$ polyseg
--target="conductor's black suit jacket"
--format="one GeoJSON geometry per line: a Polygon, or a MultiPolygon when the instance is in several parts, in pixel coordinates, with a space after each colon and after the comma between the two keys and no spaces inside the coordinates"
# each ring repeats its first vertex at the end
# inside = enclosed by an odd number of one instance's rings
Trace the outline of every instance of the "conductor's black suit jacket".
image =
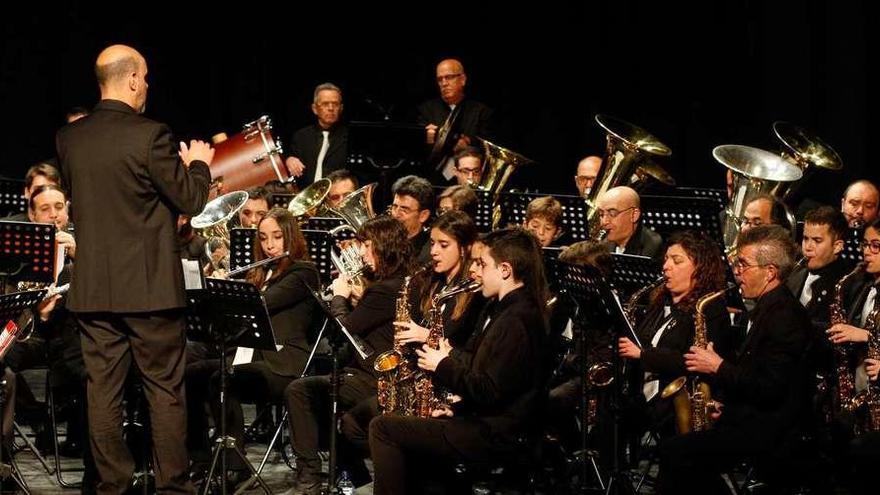
{"type": "Polygon", "coordinates": [[[77,269],[72,279],[67,307],[76,312],[102,312],[125,313],[148,312],[184,307],[185,293],[176,230],[176,219],[179,214],[194,215],[200,213],[207,201],[210,178],[208,167],[204,162],[194,161],[186,168],[179,157],[177,146],[167,126],[144,117],[122,101],[102,100],[90,115],[62,128],[57,134],[56,143],[63,177],[71,198],[73,219],[77,227],[77,269]]]}

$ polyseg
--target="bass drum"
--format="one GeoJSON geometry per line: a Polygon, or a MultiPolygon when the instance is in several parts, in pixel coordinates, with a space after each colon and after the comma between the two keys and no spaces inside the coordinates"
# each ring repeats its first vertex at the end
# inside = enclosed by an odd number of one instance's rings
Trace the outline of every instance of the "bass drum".
{"type": "Polygon", "coordinates": [[[277,180],[283,183],[294,183],[294,179],[284,165],[281,143],[273,138],[271,131],[272,126],[271,121],[266,115],[245,125],[242,132],[215,144],[215,155],[210,167],[212,183],[217,188],[212,191],[212,197],[234,191],[243,190],[255,186],[261,186],[270,181],[277,180]]]}

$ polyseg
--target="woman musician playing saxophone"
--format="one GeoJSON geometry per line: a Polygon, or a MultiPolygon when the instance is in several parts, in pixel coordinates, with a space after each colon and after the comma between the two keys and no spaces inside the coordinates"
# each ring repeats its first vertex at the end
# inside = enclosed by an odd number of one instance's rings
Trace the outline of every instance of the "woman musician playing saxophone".
{"type": "MultiPolygon", "coordinates": [[[[675,234],[669,239],[663,265],[665,283],[650,294],[650,302],[646,314],[638,324],[637,333],[643,346],[639,348],[629,338],[623,337],[618,340],[619,355],[636,363],[629,378],[633,383],[635,407],[640,410],[634,415],[641,424],[638,429],[653,428],[661,437],[675,435],[673,401],[661,399],[661,391],[676,378],[687,374],[684,357],[694,339],[695,330],[694,319],[695,304],[701,297],[726,288],[725,270],[720,250],[714,241],[701,233],[686,231],[675,234]]],[[[707,336],[711,346],[723,355],[732,347],[729,321],[722,298],[706,308],[707,336]]]]}

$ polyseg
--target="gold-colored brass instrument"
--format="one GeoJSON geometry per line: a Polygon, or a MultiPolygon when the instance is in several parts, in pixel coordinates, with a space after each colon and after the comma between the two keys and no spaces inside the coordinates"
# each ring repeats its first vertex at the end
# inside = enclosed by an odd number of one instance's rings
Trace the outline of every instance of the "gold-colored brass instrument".
{"type": "Polygon", "coordinates": [[[774,187],[772,194],[776,197],[784,200],[791,196],[797,187],[805,183],[810,175],[817,169],[823,169],[831,171],[840,171],[843,166],[840,156],[826,143],[813,133],[803,128],[787,122],[778,121],[773,124],[774,135],[780,140],[784,147],[780,154],[783,158],[795,164],[801,169],[803,174],[801,180],[792,182],[783,182],[774,187]]]}
{"type": "MultiPolygon", "coordinates": [[[[835,354],[835,363],[837,378],[837,392],[833,409],[837,412],[846,412],[854,410],[858,405],[859,401],[855,394],[855,380],[854,371],[850,369],[849,357],[850,345],[846,344],[839,344],[834,346],[835,354]]],[[[838,281],[834,288],[834,297],[829,307],[830,325],[843,324],[848,323],[844,300],[846,284],[852,279],[864,272],[867,263],[863,261],[857,264],[853,270],[838,281]]]]}
{"type": "MultiPolygon", "coordinates": [[[[377,382],[377,397],[380,410],[383,414],[400,413],[406,414],[404,406],[411,403],[411,397],[401,397],[401,390],[413,390],[403,388],[400,383],[411,378],[413,372],[405,344],[395,340],[392,349],[381,354],[374,360],[374,368],[379,374],[377,382]]],[[[407,322],[411,321],[409,302],[409,285],[412,277],[407,275],[396,302],[396,310],[395,321],[407,322]]]]}
{"type": "MultiPolygon", "coordinates": [[[[865,420],[862,429],[864,431],[880,431],[880,380],[869,381],[867,390],[863,393],[862,402],[867,408],[865,420]]],[[[880,360],[880,299],[876,299],[873,307],[865,321],[865,326],[869,333],[868,348],[867,358],[876,360],[880,360]]]]}
{"type": "Polygon", "coordinates": [[[227,224],[244,206],[248,199],[248,193],[244,191],[234,191],[211,200],[199,214],[191,218],[190,222],[193,228],[208,241],[207,246],[212,239],[221,239],[228,245],[230,236],[227,224]]]}
{"type": "Polygon", "coordinates": [[[335,233],[345,229],[355,232],[368,220],[376,217],[372,204],[372,195],[377,183],[370,183],[360,188],[346,197],[334,208],[328,208],[344,220],[347,224],[331,230],[331,233],[335,233]]]}
{"type": "Polygon", "coordinates": [[[753,147],[738,145],[721,145],[713,149],[713,157],[733,173],[733,193],[727,206],[724,230],[724,243],[729,254],[735,247],[736,240],[740,230],[745,209],[750,201],[761,194],[770,194],[780,184],[799,180],[804,175],[799,167],[773,153],[753,147]]]}
{"type": "Polygon", "coordinates": [[[325,178],[316,181],[298,193],[290,202],[287,208],[290,213],[302,221],[319,213],[323,206],[323,202],[329,191],[332,183],[330,179],[325,178]]]}
{"type": "MultiPolygon", "coordinates": [[[[699,375],[695,375],[679,377],[665,387],[661,394],[662,399],[673,397],[673,402],[676,420],[676,428],[679,434],[708,430],[711,424],[711,414],[715,407],[708,382],[702,380],[699,375]]],[[[711,302],[725,295],[726,290],[720,290],[703,296],[697,301],[694,316],[695,332],[693,346],[706,349],[708,345],[707,328],[705,317],[705,307],[711,302]]]]}
{"type": "Polygon", "coordinates": [[[535,163],[534,161],[520,154],[497,145],[485,139],[477,138],[484,149],[485,158],[483,164],[483,171],[480,182],[476,187],[481,190],[489,191],[493,206],[493,214],[492,221],[493,227],[497,227],[500,221],[501,212],[499,202],[500,196],[513,171],[522,166],[535,163]]]}
{"type": "MultiPolygon", "coordinates": [[[[411,383],[413,388],[412,392],[401,393],[402,396],[412,396],[413,400],[412,406],[405,409],[413,415],[424,418],[430,418],[433,410],[445,402],[446,392],[435,388],[431,375],[421,370],[416,370],[417,374],[411,383]]],[[[428,322],[429,333],[425,344],[434,349],[439,349],[440,342],[444,337],[444,324],[441,312],[443,302],[459,294],[467,292],[474,292],[481,289],[482,283],[471,280],[467,280],[436,295],[432,298],[428,322]]],[[[402,386],[408,386],[407,381],[402,386]]]]}
{"type": "Polygon", "coordinates": [[[671,155],[671,149],[645,130],[629,123],[606,115],[596,115],[595,120],[606,132],[606,156],[593,185],[586,197],[588,234],[590,239],[595,240],[600,238],[601,225],[597,203],[598,198],[611,188],[629,184],[633,175],[641,165],[652,161],[652,157],[662,157],[671,155]]]}

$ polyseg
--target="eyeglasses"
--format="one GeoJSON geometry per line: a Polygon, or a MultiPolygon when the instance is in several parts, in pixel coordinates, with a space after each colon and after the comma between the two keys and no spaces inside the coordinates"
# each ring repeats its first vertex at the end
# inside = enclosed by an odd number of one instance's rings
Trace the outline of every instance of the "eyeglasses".
{"type": "Polygon", "coordinates": [[[315,104],[317,106],[323,108],[338,108],[342,107],[342,103],[341,102],[331,101],[326,101],[322,102],[319,102],[315,104]]]}
{"type": "Polygon", "coordinates": [[[464,74],[460,73],[455,73],[457,74],[453,74],[437,76],[436,80],[438,84],[445,82],[451,82],[464,74]]]}
{"type": "Polygon", "coordinates": [[[739,258],[731,264],[734,271],[738,272],[742,272],[752,268],[772,266],[768,264],[750,264],[742,258],[739,258]]]}
{"type": "Polygon", "coordinates": [[[600,219],[604,217],[608,217],[609,219],[613,219],[623,213],[636,208],[635,206],[622,210],[610,209],[605,210],[601,209],[598,210],[598,216],[600,219]]]}
{"type": "Polygon", "coordinates": [[[594,176],[576,175],[574,177],[577,183],[585,183],[589,181],[593,181],[597,178],[594,176]]]}
{"type": "Polygon", "coordinates": [[[456,170],[463,175],[470,177],[474,177],[479,176],[482,172],[482,168],[476,168],[472,169],[456,167],[456,170]]]}
{"type": "Polygon", "coordinates": [[[872,254],[880,254],[880,241],[875,240],[871,241],[865,240],[860,241],[860,247],[863,251],[868,250],[872,254]]]}
{"type": "Polygon", "coordinates": [[[741,224],[741,226],[757,227],[763,225],[764,223],[762,219],[760,218],[752,218],[754,219],[743,218],[741,224]]]}

